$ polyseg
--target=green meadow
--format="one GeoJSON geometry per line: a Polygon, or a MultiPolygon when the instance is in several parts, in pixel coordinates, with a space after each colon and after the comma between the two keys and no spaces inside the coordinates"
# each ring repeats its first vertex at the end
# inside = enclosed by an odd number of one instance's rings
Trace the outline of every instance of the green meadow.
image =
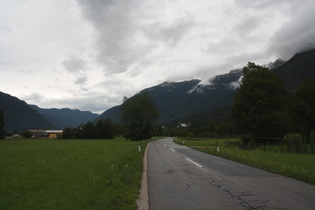
{"type": "Polygon", "coordinates": [[[0,141],[0,166],[1,170],[0,177],[0,209],[135,209],[140,187],[141,177],[143,169],[143,161],[144,149],[148,142],[135,142],[127,141],[122,138],[111,140],[64,140],[34,139],[6,140],[0,141]],[[138,151],[138,145],[141,145],[142,151],[138,151]]]}
{"type": "Polygon", "coordinates": [[[281,152],[280,149],[280,145],[266,145],[261,147],[254,150],[249,150],[241,149],[235,146],[231,147],[225,147],[225,141],[230,141],[235,142],[240,139],[194,139],[176,138],[174,141],[179,144],[183,144],[192,148],[214,155],[235,161],[245,164],[289,177],[309,183],[315,185],[315,154],[304,154],[281,152]],[[218,152],[217,147],[220,147],[218,152]]]}

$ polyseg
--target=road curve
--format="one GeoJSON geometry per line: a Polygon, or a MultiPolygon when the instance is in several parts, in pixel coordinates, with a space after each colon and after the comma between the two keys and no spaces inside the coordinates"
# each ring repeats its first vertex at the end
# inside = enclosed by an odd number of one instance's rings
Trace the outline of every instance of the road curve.
{"type": "Polygon", "coordinates": [[[197,151],[190,148],[173,143],[172,138],[167,138],[151,142],[148,146],[148,166],[147,170],[148,184],[149,206],[150,210],[185,209],[266,209],[315,209],[315,186],[289,178],[285,177],[221,158],[197,151]]]}

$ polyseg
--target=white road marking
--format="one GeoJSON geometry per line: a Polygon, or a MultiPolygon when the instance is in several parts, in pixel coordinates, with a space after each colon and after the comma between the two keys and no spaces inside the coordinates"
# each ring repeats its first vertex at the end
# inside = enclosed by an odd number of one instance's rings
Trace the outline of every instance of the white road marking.
{"type": "Polygon", "coordinates": [[[175,152],[175,150],[171,148],[169,149],[174,152],[175,152]]]}
{"type": "Polygon", "coordinates": [[[184,158],[187,160],[196,165],[197,165],[197,166],[202,168],[203,166],[199,164],[188,158],[184,158]]]}

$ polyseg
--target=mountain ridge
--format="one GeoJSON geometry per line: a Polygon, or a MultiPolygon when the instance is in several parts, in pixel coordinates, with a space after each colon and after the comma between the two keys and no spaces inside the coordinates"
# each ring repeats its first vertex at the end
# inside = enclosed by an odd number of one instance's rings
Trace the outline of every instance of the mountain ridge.
{"type": "Polygon", "coordinates": [[[4,128],[6,131],[11,132],[16,131],[21,132],[25,131],[29,129],[57,129],[54,125],[46,119],[35,110],[28,106],[26,102],[21,100],[16,97],[9,95],[11,94],[4,93],[0,91],[0,110],[3,112],[5,121],[4,128]]]}
{"type": "Polygon", "coordinates": [[[38,112],[45,118],[55,125],[58,129],[63,129],[67,127],[76,127],[80,125],[80,124],[84,124],[88,122],[88,121],[92,121],[97,117],[100,115],[96,114],[95,114],[89,111],[82,111],[77,109],[63,108],[59,109],[55,108],[49,108],[47,109],[38,107],[37,105],[28,105],[32,108],[38,112]]]}
{"type": "MultiPolygon", "coordinates": [[[[221,108],[232,106],[236,92],[239,87],[243,73],[241,68],[240,69],[232,70],[228,73],[216,76],[207,82],[210,84],[203,85],[199,83],[202,81],[196,79],[180,82],[164,82],[158,85],[144,89],[139,92],[147,91],[155,101],[157,107],[160,111],[160,116],[157,123],[163,123],[170,122],[181,119],[187,119],[193,116],[197,116],[201,118],[200,113],[208,113],[206,115],[215,109],[222,110],[221,108]]],[[[286,87],[289,92],[293,92],[306,77],[312,77],[315,81],[315,49],[308,51],[295,54],[292,58],[287,61],[279,59],[267,65],[266,66],[283,80],[286,87]]],[[[96,120],[108,118],[112,119],[114,121],[119,122],[120,105],[112,108],[102,113],[96,120]]],[[[216,118],[226,120],[219,116],[216,118]]],[[[226,118],[226,113],[222,113],[226,118]]]]}

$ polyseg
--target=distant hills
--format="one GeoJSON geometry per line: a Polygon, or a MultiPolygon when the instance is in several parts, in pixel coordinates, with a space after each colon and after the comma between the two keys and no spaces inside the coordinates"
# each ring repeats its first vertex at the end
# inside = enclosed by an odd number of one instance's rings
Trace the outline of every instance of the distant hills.
{"type": "Polygon", "coordinates": [[[49,109],[44,109],[39,107],[35,105],[28,105],[42,115],[43,117],[52,123],[55,127],[59,129],[63,129],[67,127],[76,127],[82,123],[83,124],[89,121],[93,121],[93,120],[100,115],[93,113],[89,111],[82,111],[75,109],[64,108],[60,109],[53,108],[49,109]]]}
{"type": "Polygon", "coordinates": [[[26,102],[19,99],[18,98],[2,92],[0,92],[0,109],[4,114],[5,118],[5,122],[4,129],[9,132],[13,132],[16,131],[21,132],[25,131],[29,129],[62,129],[66,127],[75,127],[83,123],[83,124],[89,121],[93,121],[98,115],[87,111],[73,110],[65,108],[66,109],[43,109],[38,107],[34,105],[28,105],[26,102]]]}
{"type": "Polygon", "coordinates": [[[5,93],[0,92],[0,109],[3,113],[5,118],[4,119],[5,123],[4,128],[7,131],[11,132],[16,131],[21,131],[19,132],[25,131],[29,129],[56,129],[56,126],[43,117],[43,116],[33,109],[25,102],[15,97],[5,93]]]}
{"type": "MultiPolygon", "coordinates": [[[[191,122],[200,125],[213,121],[223,122],[230,120],[230,111],[243,74],[241,68],[222,75],[218,75],[212,79],[205,85],[201,84],[200,80],[195,79],[187,81],[177,82],[167,82],[142,90],[148,92],[154,100],[156,105],[160,112],[158,123],[167,124],[181,122],[191,122]]],[[[113,107],[104,112],[100,115],[85,111],[66,109],[44,109],[34,105],[29,105],[25,102],[15,97],[0,91],[0,108],[5,116],[5,129],[10,132],[17,131],[21,132],[31,128],[44,129],[62,129],[66,127],[75,127],[90,121],[96,122],[100,119],[110,118],[115,122],[120,122],[120,106],[113,107]]],[[[312,77],[315,81],[315,50],[305,52],[297,54],[287,61],[277,60],[267,66],[282,79],[289,93],[292,93],[306,77],[312,77]]]]}
{"type": "MultiPolygon", "coordinates": [[[[231,71],[227,74],[219,75],[209,81],[209,84],[205,85],[199,84],[201,80],[194,80],[179,82],[165,82],[159,85],[142,90],[148,92],[154,100],[160,112],[160,116],[158,119],[158,123],[167,123],[181,121],[194,122],[198,124],[202,124],[202,122],[217,121],[226,121],[230,119],[230,112],[239,83],[243,74],[241,69],[231,71]]],[[[279,59],[267,66],[273,71],[283,80],[285,85],[289,92],[293,92],[306,77],[312,77],[315,81],[315,50],[305,52],[296,54],[291,59],[286,62],[279,59]]],[[[119,122],[120,106],[116,106],[101,114],[95,121],[101,119],[109,118],[116,122],[119,122]]]]}

